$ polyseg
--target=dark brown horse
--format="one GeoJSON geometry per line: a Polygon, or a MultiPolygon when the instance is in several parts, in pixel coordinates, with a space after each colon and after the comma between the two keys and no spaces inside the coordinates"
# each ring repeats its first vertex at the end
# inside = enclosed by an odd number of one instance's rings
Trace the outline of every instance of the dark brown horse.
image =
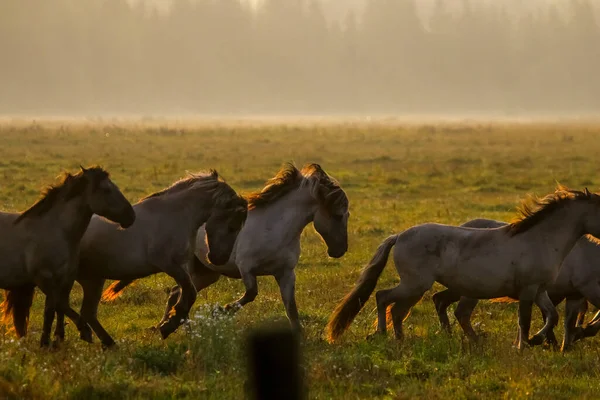
{"type": "MultiPolygon", "coordinates": [[[[21,214],[9,213],[0,213],[0,285],[7,293],[2,307],[5,321],[12,319],[18,337],[26,335],[29,316],[35,286],[39,287],[46,296],[43,329],[41,340],[41,346],[49,346],[51,329],[56,311],[64,313],[75,322],[79,322],[79,315],[70,307],[69,296],[76,275],[80,241],[95,213],[117,223],[123,228],[131,226],[135,220],[135,213],[131,205],[111,180],[108,173],[100,167],[82,169],[77,175],[66,174],[60,184],[48,188],[41,199],[30,208],[21,214]]],[[[117,225],[107,221],[116,231],[117,225]]]]}

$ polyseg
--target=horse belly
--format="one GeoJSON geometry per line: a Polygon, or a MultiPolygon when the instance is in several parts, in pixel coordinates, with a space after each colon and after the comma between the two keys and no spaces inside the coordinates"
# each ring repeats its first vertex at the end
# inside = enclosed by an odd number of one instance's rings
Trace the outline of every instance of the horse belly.
{"type": "Polygon", "coordinates": [[[515,292],[514,280],[506,277],[504,274],[499,274],[480,268],[476,270],[470,269],[460,272],[456,270],[452,271],[446,271],[446,273],[440,275],[437,281],[448,288],[464,296],[476,298],[490,298],[501,297],[511,295],[515,292]]]}

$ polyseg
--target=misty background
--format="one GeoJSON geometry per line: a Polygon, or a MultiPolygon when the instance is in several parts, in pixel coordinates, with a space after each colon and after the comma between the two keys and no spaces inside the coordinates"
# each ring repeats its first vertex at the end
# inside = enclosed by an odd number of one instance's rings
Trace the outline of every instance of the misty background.
{"type": "Polygon", "coordinates": [[[162,115],[289,115],[440,114],[549,115],[596,114],[600,106],[600,32],[597,0],[548,1],[404,0],[130,0],[4,0],[0,2],[0,114],[85,115],[116,114],[162,115]]]}

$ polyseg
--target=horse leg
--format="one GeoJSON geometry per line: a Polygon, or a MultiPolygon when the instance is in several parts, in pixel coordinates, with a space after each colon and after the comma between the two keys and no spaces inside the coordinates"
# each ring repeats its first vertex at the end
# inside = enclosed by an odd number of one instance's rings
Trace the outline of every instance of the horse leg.
{"type": "MultiPolygon", "coordinates": [[[[59,302],[59,306],[56,313],[56,325],[54,334],[55,342],[58,343],[63,342],[65,338],[65,313],[78,329],[83,336],[82,327],[83,326],[89,330],[89,326],[81,321],[79,314],[70,307],[70,300],[69,302],[70,295],[74,282],[70,284],[61,291],[59,302]],[[67,313],[62,311],[67,308],[67,313]]],[[[89,340],[83,339],[88,342],[91,343],[91,330],[89,340]]]]}
{"type": "Polygon", "coordinates": [[[258,293],[258,289],[257,280],[255,276],[250,273],[242,273],[242,280],[245,286],[245,292],[243,296],[235,302],[227,304],[224,310],[231,311],[229,310],[236,311],[248,303],[252,302],[257,297],[258,293]]]}
{"type": "MultiPolygon", "coordinates": [[[[554,328],[550,328],[546,334],[545,343],[555,348],[559,347],[558,346],[558,341],[554,332],[554,328]]],[[[550,299],[555,307],[562,302],[565,298],[564,296],[550,296],[550,299]]],[[[542,312],[544,323],[546,323],[546,316],[544,313],[544,309],[540,308],[541,313],[542,312]]]]}
{"type": "MultiPolygon", "coordinates": [[[[221,274],[212,270],[207,267],[194,255],[194,265],[190,272],[190,274],[192,281],[197,293],[215,283],[219,280],[221,274]]],[[[179,285],[175,285],[171,289],[164,314],[162,320],[154,327],[156,328],[167,321],[171,311],[179,298],[181,293],[181,289],[179,285]]]]}
{"type": "Polygon", "coordinates": [[[522,289],[519,294],[519,334],[517,346],[518,350],[523,350],[529,342],[529,334],[531,322],[532,308],[534,301],[537,296],[538,286],[533,284],[532,286],[528,286],[522,289]]]}
{"type": "MultiPolygon", "coordinates": [[[[82,321],[78,313],[70,307],[70,295],[74,282],[72,281],[61,288],[58,301],[57,302],[57,309],[56,314],[57,318],[57,322],[54,335],[55,337],[55,343],[59,343],[64,341],[65,333],[65,321],[64,319],[65,315],[73,322],[80,332],[82,332],[82,325],[88,329],[90,327],[82,321]]],[[[87,341],[91,343],[91,337],[87,341]]]]}
{"type": "Polygon", "coordinates": [[[579,307],[578,314],[576,324],[577,326],[581,326],[584,324],[585,320],[585,316],[588,310],[588,301],[586,300],[581,303],[580,309],[579,307]]]}
{"type": "Polygon", "coordinates": [[[449,319],[447,313],[447,308],[453,303],[461,299],[461,297],[450,290],[448,289],[435,293],[432,297],[441,326],[447,333],[451,333],[451,328],[449,319]]]}
{"type": "Polygon", "coordinates": [[[36,284],[45,295],[46,296],[45,300],[43,324],[43,328],[40,343],[40,347],[50,347],[50,342],[51,330],[56,311],[57,301],[57,291],[53,281],[47,278],[45,279],[40,279],[36,284]]]}
{"type": "Polygon", "coordinates": [[[542,329],[533,336],[529,341],[529,345],[535,345],[542,344],[546,338],[549,331],[553,329],[557,325],[558,321],[558,314],[555,307],[553,303],[548,295],[547,291],[543,290],[537,294],[535,299],[535,303],[540,309],[545,320],[545,324],[542,329]]]}
{"type": "MultiPolygon", "coordinates": [[[[600,308],[600,286],[594,282],[580,288],[580,293],[593,305],[597,308],[600,308]]],[[[582,331],[577,334],[577,339],[595,336],[600,330],[600,312],[598,312],[582,331]]]]}
{"type": "Polygon", "coordinates": [[[294,332],[301,333],[302,329],[299,318],[295,297],[295,283],[296,277],[293,269],[285,269],[282,273],[275,276],[280,289],[281,296],[285,307],[287,316],[294,332]]]}
{"type": "Polygon", "coordinates": [[[394,288],[386,290],[381,290],[376,293],[377,308],[378,316],[378,325],[376,334],[385,334],[387,328],[386,319],[387,309],[390,304],[395,303],[392,309],[392,319],[396,338],[400,340],[403,338],[403,322],[409,314],[411,309],[421,298],[427,289],[423,290],[410,286],[403,280],[399,285],[394,288]]]}
{"type": "Polygon", "coordinates": [[[477,306],[479,300],[478,299],[466,297],[462,296],[455,310],[454,314],[465,334],[468,338],[475,341],[478,337],[471,324],[471,317],[475,307],[477,306]]]}
{"type": "Polygon", "coordinates": [[[563,342],[561,348],[561,352],[567,351],[570,347],[574,340],[574,331],[576,330],[576,326],[578,317],[578,313],[581,308],[581,301],[588,302],[582,298],[567,298],[565,308],[564,327],[564,331],[563,342]]]}
{"type": "Polygon", "coordinates": [[[167,272],[177,283],[181,288],[178,300],[173,307],[167,320],[159,325],[159,330],[163,339],[165,339],[172,333],[188,318],[189,312],[197,297],[197,291],[193,284],[186,264],[167,272]]]}
{"type": "Polygon", "coordinates": [[[92,342],[92,334],[90,328],[94,331],[100,340],[103,347],[107,348],[116,345],[113,339],[103,327],[100,323],[97,317],[97,312],[103,290],[105,279],[97,280],[80,280],[79,282],[83,289],[84,294],[81,309],[81,320],[79,326],[81,339],[85,341],[92,342]]]}

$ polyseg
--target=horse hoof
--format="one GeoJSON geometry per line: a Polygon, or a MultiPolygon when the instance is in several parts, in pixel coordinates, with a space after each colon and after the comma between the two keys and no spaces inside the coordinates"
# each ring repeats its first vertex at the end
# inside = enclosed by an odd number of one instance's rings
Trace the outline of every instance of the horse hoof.
{"type": "Polygon", "coordinates": [[[174,331],[175,330],[170,327],[168,322],[159,326],[158,329],[160,333],[163,340],[167,339],[170,334],[174,332],[174,331]]]}
{"type": "Polygon", "coordinates": [[[572,341],[575,342],[584,339],[586,336],[585,328],[583,328],[579,326],[580,327],[576,327],[573,331],[573,337],[572,341]]]}
{"type": "Polygon", "coordinates": [[[544,343],[545,337],[541,335],[535,335],[530,339],[528,340],[528,344],[531,346],[536,346],[540,345],[544,343]]]}

